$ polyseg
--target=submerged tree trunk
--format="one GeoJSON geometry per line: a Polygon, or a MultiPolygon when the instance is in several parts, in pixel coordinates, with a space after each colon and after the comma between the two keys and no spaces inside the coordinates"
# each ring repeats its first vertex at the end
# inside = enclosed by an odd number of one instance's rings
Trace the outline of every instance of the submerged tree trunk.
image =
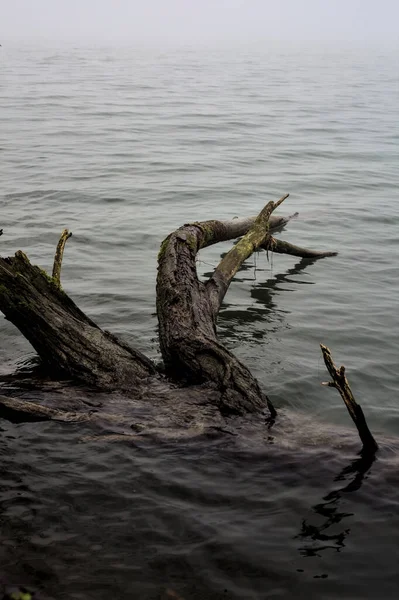
{"type": "MultiPolygon", "coordinates": [[[[284,224],[280,219],[271,219],[271,213],[285,200],[286,195],[277,202],[269,202],[256,218],[224,222],[210,221],[186,225],[174,232],[164,240],[160,251],[157,284],[157,309],[161,350],[167,374],[175,380],[185,380],[188,384],[208,382],[214,385],[221,391],[220,408],[236,412],[260,410],[268,407],[272,416],[276,415],[274,408],[247,367],[222,345],[217,338],[216,321],[220,307],[231,281],[244,261],[256,250],[263,247],[279,251],[281,247],[270,234],[270,228],[284,224]],[[199,250],[217,242],[233,239],[245,235],[225,256],[207,282],[200,281],[197,275],[195,260],[199,250]]],[[[334,253],[313,253],[307,250],[301,250],[306,256],[330,256],[334,253]]],[[[289,244],[284,244],[284,251],[289,253],[289,244]]],[[[295,253],[301,249],[295,248],[295,253]]]]}
{"type": "MultiPolygon", "coordinates": [[[[210,384],[209,397],[222,410],[233,412],[257,411],[268,407],[272,417],[275,412],[270,402],[247,367],[225,348],[217,338],[216,322],[221,303],[234,276],[244,261],[256,250],[262,248],[273,251],[314,258],[335,255],[330,252],[321,253],[295,247],[272,237],[271,231],[285,225],[290,217],[276,217],[271,214],[284,200],[287,196],[276,202],[269,202],[257,217],[225,221],[209,221],[185,225],[171,234],[161,245],[157,281],[157,312],[159,323],[160,346],[167,376],[184,385],[210,384]],[[196,269],[196,255],[202,248],[223,241],[236,239],[244,236],[224,257],[207,282],[200,282],[196,269]]],[[[120,389],[138,396],[152,377],[159,376],[153,364],[149,359],[100,328],[80,310],[61,288],[60,282],[61,262],[66,240],[71,236],[66,229],[62,235],[57,249],[52,278],[30,262],[24,253],[18,251],[13,258],[0,259],[0,309],[31,343],[43,363],[53,375],[70,378],[104,389],[120,389]]]]}
{"type": "Polygon", "coordinates": [[[16,326],[31,344],[44,364],[52,374],[83,381],[89,384],[103,388],[132,390],[144,380],[155,373],[155,369],[151,361],[138,351],[132,349],[108,332],[102,330],[82,312],[59,286],[58,281],[50,277],[38,267],[31,265],[25,253],[17,252],[14,258],[0,259],[0,308],[6,318],[16,326]]]}

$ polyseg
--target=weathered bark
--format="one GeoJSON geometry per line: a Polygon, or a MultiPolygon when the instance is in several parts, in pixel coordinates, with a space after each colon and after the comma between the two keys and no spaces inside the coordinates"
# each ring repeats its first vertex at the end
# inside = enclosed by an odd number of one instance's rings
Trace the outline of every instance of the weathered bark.
{"type": "Polygon", "coordinates": [[[132,390],[146,378],[155,373],[155,369],[151,361],[138,351],[132,349],[108,332],[102,330],[78,308],[70,298],[62,291],[57,283],[38,267],[31,265],[25,253],[17,252],[14,258],[0,259],[0,309],[4,314],[21,332],[31,344],[52,374],[80,380],[95,386],[111,389],[118,388],[132,390]]]}
{"type": "Polygon", "coordinates": [[[271,217],[271,213],[285,200],[285,196],[277,202],[269,202],[256,218],[235,220],[226,222],[210,221],[185,225],[167,237],[162,244],[158,261],[157,294],[157,309],[161,350],[167,374],[175,380],[184,380],[189,384],[206,382],[214,385],[221,392],[220,408],[235,412],[252,411],[269,408],[271,416],[275,415],[274,408],[248,369],[217,340],[216,320],[220,305],[231,281],[243,262],[257,249],[270,244],[270,226],[278,227],[285,223],[280,220],[271,217]],[[198,279],[195,260],[199,250],[217,242],[235,238],[245,235],[222,260],[209,280],[205,283],[198,279]]]}
{"type": "Polygon", "coordinates": [[[320,344],[325,364],[333,381],[323,383],[323,385],[337,389],[340,394],[357,429],[361,440],[363,444],[363,453],[374,453],[378,450],[378,445],[371,433],[368,427],[362,408],[355,400],[345,373],[344,365],[337,369],[333,361],[330,349],[322,344],[320,344]]]}

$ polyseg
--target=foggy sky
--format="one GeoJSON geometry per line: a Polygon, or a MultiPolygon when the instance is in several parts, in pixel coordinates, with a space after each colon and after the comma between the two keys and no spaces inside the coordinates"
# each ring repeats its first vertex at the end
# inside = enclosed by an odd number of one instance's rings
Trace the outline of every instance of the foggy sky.
{"type": "Polygon", "coordinates": [[[398,45],[399,35],[399,0],[0,0],[0,43],[13,42],[49,42],[53,41],[92,42],[109,44],[172,43],[264,42],[271,41],[290,44],[296,41],[308,42],[347,43],[398,45]]]}

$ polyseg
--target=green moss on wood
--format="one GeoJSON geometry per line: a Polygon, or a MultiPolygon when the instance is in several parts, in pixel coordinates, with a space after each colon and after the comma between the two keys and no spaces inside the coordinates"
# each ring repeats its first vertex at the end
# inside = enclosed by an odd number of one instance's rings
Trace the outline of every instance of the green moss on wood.
{"type": "Polygon", "coordinates": [[[169,243],[170,237],[169,235],[161,244],[158,254],[158,262],[160,262],[164,256],[169,243]]]}
{"type": "Polygon", "coordinates": [[[203,238],[201,242],[201,248],[205,247],[211,244],[215,236],[215,229],[216,221],[210,221],[206,222],[201,223],[197,222],[193,224],[201,230],[203,238]]]}
{"type": "Polygon", "coordinates": [[[186,234],[186,243],[194,254],[196,254],[198,250],[198,241],[196,236],[191,234],[186,234]]]}
{"type": "Polygon", "coordinates": [[[56,283],[54,279],[43,269],[39,267],[36,267],[42,276],[51,284],[56,285],[56,283]]]}

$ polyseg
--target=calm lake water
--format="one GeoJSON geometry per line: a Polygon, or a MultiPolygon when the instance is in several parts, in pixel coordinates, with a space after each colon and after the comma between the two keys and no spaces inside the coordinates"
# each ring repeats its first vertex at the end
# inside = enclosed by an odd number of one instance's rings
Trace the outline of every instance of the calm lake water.
{"type": "MultiPolygon", "coordinates": [[[[264,448],[249,451],[230,448],[223,440],[136,448],[126,444],[81,444],[84,426],[58,423],[12,424],[2,419],[0,505],[1,541],[0,583],[35,585],[43,598],[72,599],[134,598],[235,599],[294,598],[398,598],[399,474],[399,393],[398,357],[399,240],[398,231],[399,100],[398,55],[385,51],[302,49],[149,50],[104,48],[0,48],[0,123],[1,256],[23,249],[33,262],[50,271],[56,242],[64,226],[72,230],[63,265],[63,288],[88,315],[154,359],[159,359],[155,310],[156,257],[161,239],[184,222],[256,214],[268,200],[290,193],[280,213],[300,212],[281,235],[286,241],[316,249],[339,250],[338,257],[313,262],[276,255],[268,262],[264,252],[251,258],[230,287],[219,321],[221,339],[251,367],[277,408],[299,420],[289,435],[299,450],[283,453],[264,448]],[[382,448],[371,468],[353,466],[359,443],[338,393],[319,386],[327,378],[318,343],[328,344],[337,362],[345,364],[352,387],[382,448]],[[299,426],[306,416],[312,419],[314,434],[326,438],[319,453],[307,454],[300,449],[313,430],[299,426]],[[347,426],[354,446],[339,455],[330,450],[347,426]]],[[[11,373],[33,355],[31,347],[9,322],[0,320],[0,374],[11,373]]],[[[198,272],[208,275],[230,244],[210,248],[199,257],[198,272]]]]}

